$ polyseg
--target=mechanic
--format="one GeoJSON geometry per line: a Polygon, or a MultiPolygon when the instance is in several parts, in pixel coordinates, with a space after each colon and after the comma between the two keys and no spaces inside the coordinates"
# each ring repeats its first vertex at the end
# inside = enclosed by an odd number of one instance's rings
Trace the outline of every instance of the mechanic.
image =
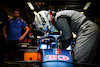
{"type": "Polygon", "coordinates": [[[18,47],[19,40],[20,41],[22,41],[29,31],[29,28],[24,21],[22,21],[19,17],[19,9],[14,9],[12,13],[13,13],[13,17],[15,18],[8,20],[8,22],[4,25],[3,30],[5,40],[8,42],[8,47],[9,47],[7,51],[8,51],[8,60],[16,60],[17,53],[18,47]],[[23,35],[21,35],[22,27],[23,26],[24,26],[26,30],[23,35]]]}
{"type": "Polygon", "coordinates": [[[74,32],[77,36],[76,43],[74,49],[74,60],[77,62],[82,63],[84,62],[91,63],[93,59],[94,53],[96,50],[96,48],[100,38],[99,39],[100,35],[100,31],[97,25],[86,17],[85,15],[77,11],[73,10],[66,10],[60,11],[56,13],[55,17],[53,17],[52,13],[50,11],[46,11],[45,10],[38,12],[35,17],[35,24],[36,28],[37,28],[44,33],[49,32],[47,31],[52,32],[55,30],[55,26],[56,27],[62,31],[63,33],[63,35],[66,40],[66,41],[70,41],[72,38],[72,32],[74,32]],[[54,21],[55,19],[55,23],[54,21]]]}

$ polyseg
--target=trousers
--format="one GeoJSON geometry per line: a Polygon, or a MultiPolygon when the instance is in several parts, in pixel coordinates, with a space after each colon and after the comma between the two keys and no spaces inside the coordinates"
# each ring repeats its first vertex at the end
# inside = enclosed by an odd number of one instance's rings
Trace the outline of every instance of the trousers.
{"type": "Polygon", "coordinates": [[[93,23],[93,22],[89,20],[87,21],[81,26],[80,25],[80,29],[79,29],[77,37],[75,46],[74,51],[74,58],[77,62],[81,63],[82,62],[92,63],[92,62],[94,55],[95,52],[99,41],[100,40],[99,36],[100,38],[100,30],[98,26],[96,25],[98,24],[93,23]]]}

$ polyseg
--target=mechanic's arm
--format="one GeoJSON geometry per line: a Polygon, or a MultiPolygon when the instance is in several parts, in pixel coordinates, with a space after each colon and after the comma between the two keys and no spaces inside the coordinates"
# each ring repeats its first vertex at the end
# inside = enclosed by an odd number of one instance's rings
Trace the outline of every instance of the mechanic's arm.
{"type": "Polygon", "coordinates": [[[69,45],[71,42],[73,38],[72,33],[70,26],[68,22],[68,19],[63,17],[62,17],[58,18],[58,20],[56,22],[56,27],[57,25],[58,29],[60,29],[63,33],[62,32],[63,36],[65,39],[62,43],[63,44],[62,47],[63,48],[65,49],[68,45],[69,47],[69,45]]]}
{"type": "Polygon", "coordinates": [[[6,31],[7,25],[4,25],[3,27],[3,31],[5,40],[7,40],[7,36],[6,31]]]}
{"type": "Polygon", "coordinates": [[[30,30],[28,26],[25,27],[26,30],[24,34],[19,38],[19,41],[22,41],[29,31],[30,30]]]}

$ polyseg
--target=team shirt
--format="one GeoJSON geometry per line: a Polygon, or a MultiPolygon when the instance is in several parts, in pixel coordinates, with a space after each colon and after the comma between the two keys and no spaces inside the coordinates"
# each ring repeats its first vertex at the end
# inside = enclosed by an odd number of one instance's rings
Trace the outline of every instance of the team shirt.
{"type": "Polygon", "coordinates": [[[22,27],[22,26],[26,27],[27,26],[26,23],[19,18],[18,20],[11,19],[7,21],[9,22],[6,23],[8,30],[7,39],[10,40],[18,40],[21,35],[22,27]]]}

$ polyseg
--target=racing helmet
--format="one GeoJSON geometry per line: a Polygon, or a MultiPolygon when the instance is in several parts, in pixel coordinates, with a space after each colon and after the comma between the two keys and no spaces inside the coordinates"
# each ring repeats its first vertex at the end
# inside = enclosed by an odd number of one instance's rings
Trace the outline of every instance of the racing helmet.
{"type": "Polygon", "coordinates": [[[53,32],[56,30],[56,29],[53,24],[54,24],[52,16],[50,12],[49,11],[41,10],[43,11],[39,11],[35,16],[35,20],[34,21],[36,28],[42,32],[43,33],[45,33],[50,32],[48,33],[53,32]]]}

